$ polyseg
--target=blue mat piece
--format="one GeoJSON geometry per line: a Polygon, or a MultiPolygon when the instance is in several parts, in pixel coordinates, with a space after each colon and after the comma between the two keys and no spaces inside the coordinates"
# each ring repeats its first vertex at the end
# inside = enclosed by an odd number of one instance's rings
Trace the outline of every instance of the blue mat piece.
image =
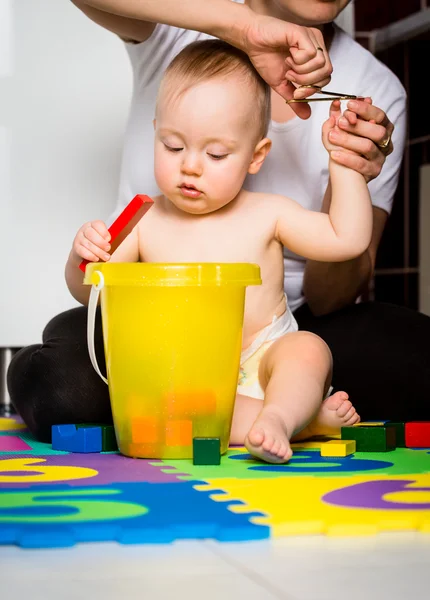
{"type": "Polygon", "coordinates": [[[227,506],[244,504],[240,501],[218,502],[211,500],[209,494],[225,492],[212,490],[208,492],[195,490],[193,485],[205,483],[200,480],[180,483],[126,483],[73,489],[67,486],[32,486],[23,490],[2,491],[0,495],[0,544],[16,544],[22,547],[67,547],[79,542],[116,541],[123,544],[144,543],[168,543],[178,539],[203,539],[208,538],[223,541],[262,540],[270,537],[270,527],[251,523],[248,518],[263,515],[258,512],[237,514],[230,511],[227,506]]]}

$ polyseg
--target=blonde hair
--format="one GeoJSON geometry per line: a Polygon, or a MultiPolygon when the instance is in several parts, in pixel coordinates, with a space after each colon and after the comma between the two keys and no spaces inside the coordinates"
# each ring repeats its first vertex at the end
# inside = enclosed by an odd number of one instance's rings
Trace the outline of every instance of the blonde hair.
{"type": "Polygon", "coordinates": [[[250,93],[255,103],[255,119],[258,130],[259,139],[266,137],[271,117],[271,90],[255,68],[246,53],[221,40],[214,39],[193,42],[185,47],[171,62],[164,73],[157,96],[157,110],[161,96],[170,100],[177,98],[196,85],[215,78],[226,78],[232,75],[245,82],[250,88],[250,93]]]}

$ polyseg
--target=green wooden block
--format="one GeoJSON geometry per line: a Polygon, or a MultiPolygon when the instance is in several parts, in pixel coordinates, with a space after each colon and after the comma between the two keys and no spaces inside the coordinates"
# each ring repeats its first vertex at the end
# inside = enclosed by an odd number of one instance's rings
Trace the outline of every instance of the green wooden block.
{"type": "Polygon", "coordinates": [[[221,460],[220,445],[220,438],[201,438],[195,437],[193,440],[193,465],[220,465],[221,460]]]}
{"type": "Polygon", "coordinates": [[[394,450],[396,447],[396,428],[389,424],[382,426],[361,426],[341,427],[341,440],[356,440],[356,452],[384,452],[394,450]]]}
{"type": "Polygon", "coordinates": [[[405,438],[405,422],[395,422],[391,421],[390,420],[389,425],[394,427],[396,431],[396,447],[402,447],[402,448],[406,447],[405,438]]]}
{"type": "Polygon", "coordinates": [[[109,425],[97,423],[83,423],[81,424],[77,424],[75,425],[77,429],[83,428],[87,428],[100,427],[102,430],[102,452],[106,452],[117,451],[118,447],[116,439],[115,432],[113,425],[109,425]]]}

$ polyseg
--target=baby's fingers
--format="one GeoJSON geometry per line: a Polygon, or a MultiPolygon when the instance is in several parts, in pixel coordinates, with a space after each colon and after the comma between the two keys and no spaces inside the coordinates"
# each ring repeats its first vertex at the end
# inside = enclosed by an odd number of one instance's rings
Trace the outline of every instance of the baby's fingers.
{"type": "Polygon", "coordinates": [[[106,252],[110,249],[110,245],[108,240],[110,236],[105,224],[101,221],[94,221],[89,223],[87,227],[83,229],[83,236],[92,243],[100,248],[105,250],[106,252]]]}
{"type": "Polygon", "coordinates": [[[109,242],[111,237],[108,229],[106,225],[103,221],[98,220],[96,221],[92,221],[89,225],[102,237],[105,242],[109,242]]]}
{"type": "Polygon", "coordinates": [[[341,104],[340,100],[335,100],[331,102],[329,111],[330,117],[332,117],[335,119],[336,125],[342,113],[341,112],[341,104]]]}
{"type": "Polygon", "coordinates": [[[90,241],[87,237],[83,236],[76,242],[76,251],[78,256],[91,262],[98,262],[99,260],[106,261],[110,260],[110,255],[99,246],[90,241]]]}

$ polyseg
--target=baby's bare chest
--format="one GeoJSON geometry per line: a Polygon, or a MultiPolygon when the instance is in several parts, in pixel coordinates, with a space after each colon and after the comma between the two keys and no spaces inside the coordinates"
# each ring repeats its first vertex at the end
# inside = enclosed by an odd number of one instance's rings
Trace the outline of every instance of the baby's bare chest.
{"type": "Polygon", "coordinates": [[[140,232],[140,247],[141,259],[147,262],[254,262],[260,264],[265,262],[273,237],[273,227],[267,222],[254,218],[250,215],[240,215],[229,218],[218,218],[214,215],[210,218],[205,217],[188,220],[169,218],[162,219],[162,215],[153,215],[152,219],[145,222],[140,232]]]}

